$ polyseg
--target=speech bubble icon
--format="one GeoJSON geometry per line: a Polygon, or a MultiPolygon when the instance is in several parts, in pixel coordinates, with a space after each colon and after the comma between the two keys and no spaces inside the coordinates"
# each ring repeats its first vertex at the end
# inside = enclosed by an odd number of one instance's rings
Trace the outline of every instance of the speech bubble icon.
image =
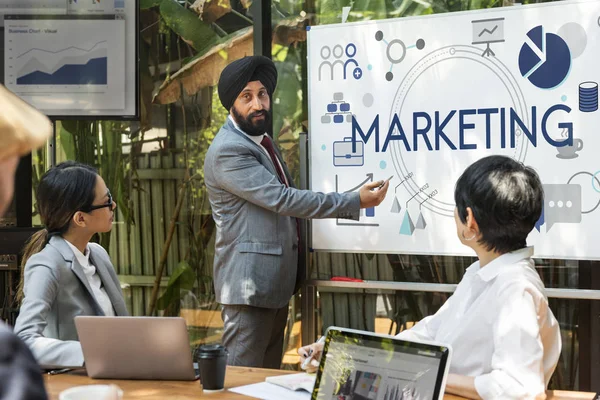
{"type": "Polygon", "coordinates": [[[580,223],[582,218],[581,209],[581,186],[577,184],[547,184],[543,185],[544,191],[544,217],[546,224],[546,232],[549,232],[553,225],[557,223],[580,223]]]}
{"type": "Polygon", "coordinates": [[[542,210],[540,217],[537,222],[536,221],[535,227],[539,233],[541,230],[541,226],[544,225],[545,221],[545,216],[544,211],[545,213],[545,207],[543,207],[542,210]]]}

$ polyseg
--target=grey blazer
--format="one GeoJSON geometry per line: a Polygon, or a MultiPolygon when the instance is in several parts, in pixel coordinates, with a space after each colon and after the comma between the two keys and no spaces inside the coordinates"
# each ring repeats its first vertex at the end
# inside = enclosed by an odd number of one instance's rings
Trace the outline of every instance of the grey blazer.
{"type": "MultiPolygon", "coordinates": [[[[31,257],[26,263],[24,277],[24,298],[15,326],[15,332],[29,347],[40,365],[65,366],[83,366],[84,360],[73,318],[80,315],[105,315],[95,299],[82,267],[63,237],[53,236],[43,250],[31,257]]],[[[95,267],[117,316],[124,316],[128,314],[118,279],[107,252],[98,244],[89,243],[90,261],[95,267]]]]}
{"type": "MultiPolygon", "coordinates": [[[[286,186],[279,181],[275,167],[270,158],[256,143],[236,129],[232,121],[228,119],[213,141],[206,155],[204,167],[204,177],[216,226],[216,237],[214,267],[214,282],[217,301],[227,305],[248,305],[267,308],[279,308],[286,305],[293,294],[298,268],[298,241],[295,218],[338,218],[359,219],[360,203],[359,193],[318,193],[286,186]]],[[[279,158],[289,182],[293,182],[285,163],[279,154],[279,158]]]]}

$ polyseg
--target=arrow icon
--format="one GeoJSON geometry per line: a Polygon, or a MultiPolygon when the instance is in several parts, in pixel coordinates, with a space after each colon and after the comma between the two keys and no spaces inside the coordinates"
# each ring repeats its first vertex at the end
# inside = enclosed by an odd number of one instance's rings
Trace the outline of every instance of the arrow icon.
{"type": "MultiPolygon", "coordinates": [[[[365,184],[370,181],[372,182],[374,178],[374,174],[373,173],[370,173],[366,174],[367,178],[365,180],[355,187],[345,192],[346,193],[354,192],[356,190],[360,188],[365,184]]],[[[336,183],[337,181],[337,174],[336,176],[336,183]]]]}

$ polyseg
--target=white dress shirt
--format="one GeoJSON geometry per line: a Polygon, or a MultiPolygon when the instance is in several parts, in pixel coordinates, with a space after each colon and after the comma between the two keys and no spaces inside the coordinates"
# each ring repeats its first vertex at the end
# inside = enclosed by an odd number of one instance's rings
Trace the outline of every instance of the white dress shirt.
{"type": "Polygon", "coordinates": [[[85,275],[92,290],[94,297],[106,316],[116,316],[111,301],[102,285],[101,279],[96,270],[96,268],[90,261],[90,252],[88,247],[86,246],[85,254],[81,253],[81,251],[68,241],[66,239],[65,241],[73,251],[74,254],[77,260],[82,267],[85,275]]]}
{"type": "Polygon", "coordinates": [[[475,386],[478,393],[483,399],[532,399],[538,394],[543,393],[557,364],[561,349],[561,340],[559,326],[548,305],[544,287],[531,258],[534,249],[530,247],[502,255],[482,268],[477,261],[469,267],[454,293],[438,311],[435,315],[424,318],[411,329],[402,332],[397,336],[402,339],[432,341],[450,345],[453,350],[450,369],[451,373],[475,377],[475,386]]]}
{"type": "MultiPolygon", "coordinates": [[[[234,119],[229,115],[228,117],[232,122],[237,130],[244,134],[247,137],[259,146],[271,161],[271,157],[266,149],[261,143],[264,136],[267,136],[267,132],[259,136],[255,136],[249,135],[245,132],[239,127],[234,119]]],[[[277,162],[281,171],[284,171],[283,167],[280,161],[276,155],[277,162]]],[[[284,172],[285,185],[290,186],[287,177],[284,172]]]]}

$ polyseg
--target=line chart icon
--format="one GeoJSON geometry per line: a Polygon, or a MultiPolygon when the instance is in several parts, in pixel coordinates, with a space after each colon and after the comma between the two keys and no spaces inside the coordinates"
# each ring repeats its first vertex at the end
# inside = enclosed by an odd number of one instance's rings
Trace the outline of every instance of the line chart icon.
{"type": "Polygon", "coordinates": [[[491,50],[490,45],[492,43],[497,43],[504,42],[504,18],[496,18],[492,19],[475,20],[471,21],[473,30],[473,38],[472,45],[485,44],[486,48],[481,56],[495,56],[495,53],[491,50]]]}

